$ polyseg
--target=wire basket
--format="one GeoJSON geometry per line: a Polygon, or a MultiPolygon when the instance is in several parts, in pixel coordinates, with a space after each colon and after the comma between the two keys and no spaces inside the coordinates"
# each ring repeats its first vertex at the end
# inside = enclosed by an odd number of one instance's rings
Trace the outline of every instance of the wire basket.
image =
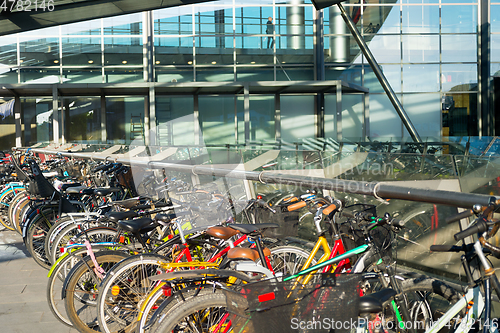
{"type": "Polygon", "coordinates": [[[271,280],[244,285],[239,292],[231,291],[226,291],[227,303],[227,309],[230,314],[234,333],[249,333],[266,332],[287,333],[294,330],[302,332],[327,332],[332,330],[336,333],[347,333],[356,328],[359,308],[359,284],[361,279],[361,275],[351,274],[336,275],[330,273],[322,274],[321,282],[305,285],[297,284],[293,281],[285,282],[276,282],[271,280]]]}

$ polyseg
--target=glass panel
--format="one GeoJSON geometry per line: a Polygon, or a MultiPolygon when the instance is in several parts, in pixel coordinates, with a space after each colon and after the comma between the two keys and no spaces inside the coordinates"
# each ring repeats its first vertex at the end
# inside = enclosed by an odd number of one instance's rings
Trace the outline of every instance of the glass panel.
{"type": "MultiPolygon", "coordinates": [[[[441,99],[439,94],[404,94],[402,100],[403,106],[420,137],[424,140],[424,138],[438,140],[441,136],[441,99]]],[[[408,132],[404,128],[404,136],[407,137],[409,136],[408,132]]]]}
{"type": "Polygon", "coordinates": [[[233,43],[231,42],[226,46],[226,39],[222,37],[214,36],[216,37],[195,37],[196,55],[196,61],[198,65],[203,64],[208,64],[231,65],[234,63],[233,58],[233,43]]]}
{"type": "Polygon", "coordinates": [[[491,63],[490,67],[490,71],[492,76],[500,76],[500,63],[491,63]]]}
{"type": "Polygon", "coordinates": [[[475,0],[442,0],[442,3],[476,3],[479,1],[475,0]]]}
{"type": "Polygon", "coordinates": [[[191,65],[193,61],[193,38],[189,37],[169,38],[162,37],[155,39],[155,46],[154,50],[155,54],[155,63],[163,65],[191,65]]]}
{"type": "Polygon", "coordinates": [[[0,37],[0,67],[3,71],[3,67],[10,65],[17,66],[17,39],[14,37],[0,37]]]}
{"type": "Polygon", "coordinates": [[[107,138],[108,142],[115,143],[127,144],[136,139],[142,138],[144,134],[144,97],[106,97],[106,124],[107,138]]]}
{"type": "Polygon", "coordinates": [[[21,69],[20,78],[20,83],[38,83],[49,84],[60,83],[60,71],[58,67],[53,69],[21,69]]]}
{"type": "Polygon", "coordinates": [[[352,140],[358,140],[362,137],[363,123],[363,95],[347,94],[342,94],[342,138],[352,138],[352,140]]]}
{"type": "Polygon", "coordinates": [[[10,69],[6,67],[0,67],[0,82],[3,83],[18,83],[18,70],[10,68],[10,69]]]}
{"type": "Polygon", "coordinates": [[[337,138],[337,110],[336,112],[337,104],[337,98],[335,94],[324,94],[324,124],[325,138],[333,138],[335,141],[337,138]]]}
{"type": "Polygon", "coordinates": [[[237,138],[238,136],[237,143],[240,144],[245,143],[245,133],[244,112],[244,97],[242,96],[237,96],[236,109],[237,107],[237,138]]]}
{"type": "Polygon", "coordinates": [[[58,38],[44,38],[31,40],[20,39],[20,60],[21,66],[58,66],[60,60],[59,57],[59,42],[58,38]]]}
{"type": "Polygon", "coordinates": [[[396,33],[400,33],[400,7],[382,6],[368,6],[364,8],[363,17],[363,33],[368,34],[373,34],[396,33]]]}
{"type": "Polygon", "coordinates": [[[232,33],[233,29],[232,9],[226,9],[222,7],[216,7],[208,5],[209,6],[197,6],[194,8],[195,12],[195,27],[194,25],[196,35],[211,35],[228,33],[232,33]]]}
{"type": "Polygon", "coordinates": [[[441,11],[441,33],[477,33],[477,5],[470,6],[464,5],[457,6],[455,5],[443,5],[441,11]]]}
{"type": "MultiPolygon", "coordinates": [[[[266,34],[268,18],[270,17],[273,18],[273,7],[248,7],[238,6],[235,10],[235,22],[236,28],[235,32],[238,34],[266,34]]],[[[279,25],[274,27],[277,34],[279,32],[279,25]]],[[[271,20],[276,24],[276,19],[271,20]]],[[[254,3],[250,4],[253,5],[254,3]]]]}
{"type": "Polygon", "coordinates": [[[142,13],[134,13],[136,14],[131,14],[107,18],[103,18],[104,32],[105,35],[138,35],[142,34],[142,13]]]}
{"type": "Polygon", "coordinates": [[[226,144],[235,142],[235,96],[199,96],[199,105],[200,123],[202,128],[204,143],[207,144],[226,144]]]}
{"type": "Polygon", "coordinates": [[[491,5],[490,8],[491,25],[490,28],[492,33],[495,32],[500,32],[500,5],[491,5]]]}
{"type": "Polygon", "coordinates": [[[491,34],[490,37],[490,55],[491,61],[495,61],[499,62],[500,60],[500,34],[491,34]]]}
{"type": "MultiPolygon", "coordinates": [[[[401,65],[382,65],[381,68],[385,76],[392,88],[396,92],[401,92],[401,65]]],[[[384,91],[379,81],[373,72],[370,67],[366,66],[365,71],[365,78],[364,86],[370,90],[370,93],[380,93],[384,91]]]]}
{"type": "MultiPolygon", "coordinates": [[[[2,115],[0,119],[0,149],[10,151],[15,145],[15,119],[13,114],[6,117],[2,115]]],[[[13,100],[13,98],[4,97],[0,99],[0,105],[3,105],[13,100]]]]}
{"type": "Polygon", "coordinates": [[[399,35],[394,36],[392,35],[376,35],[378,36],[369,37],[371,41],[365,39],[370,49],[376,60],[379,64],[384,63],[400,63],[401,59],[401,41],[399,35]]]}
{"type": "MultiPolygon", "coordinates": [[[[266,39],[267,37],[246,37],[236,37],[236,58],[237,64],[267,64],[265,65],[273,64],[274,60],[273,49],[265,49],[267,41],[266,39]]],[[[270,38],[271,42],[269,44],[273,41],[270,38]]]]}
{"type": "Polygon", "coordinates": [[[442,77],[441,75],[442,89],[444,91],[477,91],[477,85],[478,81],[477,76],[477,65],[473,64],[448,64],[450,65],[443,64],[442,67],[442,77]]]}
{"type": "MultiPolygon", "coordinates": [[[[370,94],[369,102],[370,116],[370,137],[379,141],[394,141],[395,138],[401,138],[402,134],[402,125],[401,121],[389,99],[386,94],[370,94]]],[[[402,98],[399,95],[398,98],[402,98]]]]}
{"type": "Polygon", "coordinates": [[[439,65],[433,65],[430,64],[426,65],[403,65],[403,92],[437,92],[440,90],[439,81],[439,65]],[[423,76],[422,73],[427,73],[423,76]]]}
{"type": "Polygon", "coordinates": [[[105,83],[115,83],[140,82],[144,82],[143,72],[142,68],[138,69],[130,68],[124,69],[116,68],[114,69],[105,69],[105,83]]]}
{"type": "Polygon", "coordinates": [[[194,107],[194,100],[192,96],[173,96],[165,97],[156,97],[156,120],[158,128],[157,135],[158,144],[163,146],[170,145],[191,145],[195,144],[194,124],[194,117],[193,113],[194,107]]]}
{"type": "Polygon", "coordinates": [[[291,95],[280,95],[281,121],[281,136],[282,140],[290,143],[299,142],[299,139],[304,138],[311,138],[315,136],[314,108],[315,102],[315,95],[309,95],[293,96],[291,95]]]}
{"type": "Polygon", "coordinates": [[[62,47],[63,65],[92,66],[101,66],[101,38],[95,37],[79,37],[77,38],[62,38],[62,47]]]}
{"type": "Polygon", "coordinates": [[[102,83],[103,81],[102,70],[99,68],[94,69],[74,68],[63,68],[63,81],[67,83],[102,83]]]}
{"type": "Polygon", "coordinates": [[[101,19],[89,20],[91,21],[80,22],[69,24],[65,24],[61,30],[62,35],[101,35],[101,19]]]}
{"type": "Polygon", "coordinates": [[[274,95],[268,96],[260,96],[250,95],[250,131],[249,136],[251,141],[275,141],[275,108],[274,95]]]}
{"type": "Polygon", "coordinates": [[[257,67],[253,68],[243,67],[237,67],[237,74],[236,72],[237,81],[274,81],[274,68],[261,68],[257,67]]]}
{"type": "Polygon", "coordinates": [[[53,139],[52,126],[52,107],[53,103],[52,98],[36,98],[21,98],[21,103],[22,113],[24,117],[23,122],[25,130],[24,131],[24,144],[27,146],[33,145],[39,142],[48,142],[53,139]]]}
{"type": "Polygon", "coordinates": [[[208,68],[202,67],[204,68],[197,67],[196,72],[196,81],[222,82],[225,81],[234,81],[234,68],[208,68]]]}
{"type": "Polygon", "coordinates": [[[143,65],[143,47],[141,38],[135,37],[104,37],[104,57],[105,65],[143,65]]]}
{"type": "Polygon", "coordinates": [[[362,65],[354,65],[349,67],[325,67],[325,74],[326,80],[342,80],[350,83],[354,83],[361,86],[362,65]]]}
{"type": "Polygon", "coordinates": [[[442,46],[442,62],[477,62],[477,35],[442,35],[441,38],[442,46]],[[457,45],[460,45],[460,52],[457,52],[457,45]]]}
{"type": "Polygon", "coordinates": [[[167,68],[163,68],[155,67],[156,81],[159,82],[190,82],[194,81],[194,76],[192,68],[177,68],[171,67],[167,68]]]}
{"type": "Polygon", "coordinates": [[[178,35],[193,34],[192,23],[192,6],[181,6],[179,7],[174,7],[157,10],[153,12],[154,18],[154,34],[159,35],[178,35]]]}
{"type": "MultiPolygon", "coordinates": [[[[101,102],[100,97],[82,97],[78,98],[62,98],[62,104],[65,114],[65,140],[72,142],[92,142],[97,143],[101,141],[101,121],[100,117],[101,111],[101,102]]],[[[115,119],[110,119],[111,121],[115,121],[115,119]]]]}
{"type": "Polygon", "coordinates": [[[402,11],[402,28],[403,33],[439,33],[439,6],[427,6],[425,5],[421,7],[411,6],[403,6],[402,11]]]}
{"type": "Polygon", "coordinates": [[[301,68],[288,68],[280,66],[276,69],[276,81],[310,81],[314,80],[314,71],[312,67],[308,68],[307,67],[301,68]]]}
{"type": "Polygon", "coordinates": [[[361,53],[358,45],[355,41],[353,37],[345,35],[343,36],[325,36],[324,41],[324,45],[325,49],[324,54],[326,63],[361,63],[361,53]]]}
{"type": "Polygon", "coordinates": [[[427,36],[424,35],[420,36],[411,36],[403,35],[403,62],[419,63],[420,62],[439,62],[439,36],[435,35],[427,36]]]}
{"type": "Polygon", "coordinates": [[[442,96],[441,101],[441,105],[443,121],[443,136],[478,136],[477,130],[478,126],[477,121],[477,96],[474,92],[469,94],[447,94],[442,96]]]}

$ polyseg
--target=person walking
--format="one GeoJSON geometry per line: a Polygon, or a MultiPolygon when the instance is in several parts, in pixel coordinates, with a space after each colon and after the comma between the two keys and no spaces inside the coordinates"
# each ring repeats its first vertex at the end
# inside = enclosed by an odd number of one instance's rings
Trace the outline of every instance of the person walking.
{"type": "Polygon", "coordinates": [[[268,17],[266,32],[268,35],[267,44],[267,48],[273,48],[274,46],[274,28],[273,19],[272,17],[268,17]]]}

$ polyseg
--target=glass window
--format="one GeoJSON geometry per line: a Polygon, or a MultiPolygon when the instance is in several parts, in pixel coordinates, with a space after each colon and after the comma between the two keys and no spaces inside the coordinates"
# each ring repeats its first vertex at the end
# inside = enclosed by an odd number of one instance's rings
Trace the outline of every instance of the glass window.
{"type": "Polygon", "coordinates": [[[13,37],[0,37],[0,68],[11,65],[17,66],[17,38],[13,37]]]}
{"type": "Polygon", "coordinates": [[[337,35],[332,36],[325,36],[324,41],[324,49],[325,47],[324,55],[326,63],[361,63],[361,53],[360,49],[358,45],[352,36],[344,35],[341,36],[337,35]]]}
{"type": "Polygon", "coordinates": [[[274,81],[274,69],[272,68],[252,67],[254,68],[246,67],[237,67],[236,72],[237,81],[274,81]]]}
{"type": "Polygon", "coordinates": [[[28,40],[24,39],[20,39],[20,62],[21,66],[59,66],[59,38],[42,38],[40,39],[32,39],[28,40]]]}
{"type": "Polygon", "coordinates": [[[227,81],[234,81],[234,70],[232,67],[226,68],[218,68],[196,67],[196,81],[222,82],[227,81]]]}
{"type": "Polygon", "coordinates": [[[269,65],[274,63],[274,56],[272,48],[266,49],[266,42],[270,47],[272,42],[272,37],[269,37],[270,39],[269,43],[267,43],[267,37],[236,37],[236,60],[237,64],[262,64],[269,65]]]}
{"type": "Polygon", "coordinates": [[[402,11],[402,29],[403,33],[439,33],[439,7],[430,5],[424,5],[422,6],[403,6],[402,11]]]}
{"type": "Polygon", "coordinates": [[[490,70],[491,76],[500,76],[500,63],[491,63],[490,70]]]}
{"type": "Polygon", "coordinates": [[[492,62],[495,61],[500,62],[500,34],[491,34],[490,37],[490,57],[492,62]]]}
{"type": "Polygon", "coordinates": [[[398,6],[390,7],[392,6],[368,6],[364,8],[363,15],[363,25],[362,30],[364,34],[375,34],[396,33],[400,33],[400,7],[398,6]]]}
{"type": "MultiPolygon", "coordinates": [[[[398,138],[402,138],[402,123],[393,106],[386,94],[370,94],[369,102],[370,114],[370,137],[379,141],[393,141],[398,138]]],[[[401,99],[401,96],[397,97],[401,99]]]]}
{"type": "Polygon", "coordinates": [[[259,95],[261,96],[250,95],[250,130],[249,137],[251,141],[275,141],[275,106],[274,95],[267,96],[259,95]]]}
{"type": "Polygon", "coordinates": [[[102,71],[101,68],[90,69],[88,68],[63,68],[63,81],[66,83],[102,83],[103,81],[102,71]]]}
{"type": "Polygon", "coordinates": [[[342,80],[347,82],[354,83],[361,86],[362,65],[355,65],[348,67],[325,67],[325,76],[326,80],[342,80]]]}
{"type": "Polygon", "coordinates": [[[194,81],[193,68],[184,68],[168,67],[164,68],[160,67],[155,67],[155,73],[157,78],[156,81],[159,82],[190,82],[194,81]]]}
{"type": "Polygon", "coordinates": [[[180,6],[178,7],[174,7],[157,10],[153,12],[154,18],[154,33],[157,35],[180,35],[193,34],[192,21],[192,6],[180,6]]]}
{"type": "Polygon", "coordinates": [[[234,64],[233,55],[233,43],[231,39],[227,45],[226,40],[223,36],[216,36],[214,37],[195,37],[196,53],[196,61],[198,65],[202,64],[223,65],[230,65],[234,64]]]}
{"type": "Polygon", "coordinates": [[[403,62],[409,63],[432,62],[439,62],[439,36],[435,35],[403,35],[403,62]]]}
{"type": "Polygon", "coordinates": [[[477,91],[477,85],[478,81],[477,76],[477,64],[442,64],[442,73],[441,77],[442,89],[444,91],[477,91]]]}
{"type": "Polygon", "coordinates": [[[199,96],[199,116],[202,129],[204,144],[220,144],[235,143],[235,96],[199,96]]]}
{"type": "Polygon", "coordinates": [[[134,13],[136,14],[131,14],[111,17],[103,19],[104,33],[106,35],[142,35],[142,13],[134,13]]]}
{"type": "Polygon", "coordinates": [[[104,65],[143,65],[143,47],[141,38],[133,37],[104,37],[104,65]]]}
{"type": "Polygon", "coordinates": [[[300,68],[288,67],[279,66],[276,70],[276,81],[310,81],[314,80],[314,71],[312,67],[304,67],[300,68]]]}
{"type": "Polygon", "coordinates": [[[29,98],[21,98],[21,105],[23,117],[24,131],[24,144],[27,146],[33,145],[39,142],[48,142],[53,140],[52,125],[53,124],[52,115],[53,102],[52,98],[40,97],[31,97],[29,98]]]}
{"type": "MultiPolygon", "coordinates": [[[[437,139],[441,137],[441,102],[439,94],[403,94],[402,103],[405,110],[421,139],[430,138],[437,139]]],[[[405,127],[404,132],[406,137],[409,135],[405,127]]]]}
{"type": "Polygon", "coordinates": [[[439,65],[427,64],[429,65],[403,65],[403,92],[438,92],[440,89],[439,81],[440,83],[439,72],[439,65]],[[422,75],[423,72],[426,75],[422,75]]]}
{"type": "Polygon", "coordinates": [[[96,19],[88,21],[67,24],[62,27],[64,27],[61,31],[62,35],[101,35],[101,19],[96,19]]]}
{"type": "MultiPolygon", "coordinates": [[[[62,99],[62,106],[65,113],[65,140],[72,142],[90,142],[99,143],[101,140],[101,102],[100,97],[80,97],[66,98],[66,97],[62,99]]],[[[115,121],[115,119],[111,119],[110,120],[115,121]]]]}
{"type": "MultiPolygon", "coordinates": [[[[361,136],[362,138],[363,120],[363,99],[362,95],[352,94],[342,94],[342,138],[357,138],[358,141],[361,136]]],[[[325,94],[325,138],[337,138],[336,96],[335,94],[325,94]]]]}
{"type": "MultiPolygon", "coordinates": [[[[274,18],[273,11],[273,7],[252,7],[254,6],[242,7],[244,6],[235,8],[235,18],[236,34],[266,34],[268,18],[274,18]]],[[[274,24],[275,33],[279,33],[279,25],[276,24],[276,19],[271,20],[274,24]]]]}
{"type": "Polygon", "coordinates": [[[174,38],[162,37],[155,39],[155,46],[154,50],[155,54],[155,63],[158,65],[192,65],[193,61],[193,37],[178,37],[174,38]]]}
{"type": "Polygon", "coordinates": [[[18,70],[16,69],[5,67],[0,67],[0,82],[3,83],[18,83],[18,70]]]}
{"type": "Polygon", "coordinates": [[[441,11],[441,33],[477,33],[477,5],[458,5],[460,6],[452,5],[443,5],[441,11]]]}
{"type": "Polygon", "coordinates": [[[478,126],[477,121],[477,94],[473,93],[469,93],[467,94],[447,94],[442,96],[441,101],[441,105],[443,121],[443,136],[478,136],[477,130],[478,126]]]}
{"type": "Polygon", "coordinates": [[[491,32],[500,32],[500,5],[493,5],[493,3],[490,7],[491,27],[490,25],[491,32]]]}
{"type": "Polygon", "coordinates": [[[20,83],[36,83],[51,84],[60,83],[61,79],[60,72],[60,68],[46,69],[48,68],[40,69],[34,69],[27,68],[21,69],[20,78],[20,83]]]}
{"type": "Polygon", "coordinates": [[[144,137],[144,97],[106,97],[106,129],[108,142],[116,143],[127,144],[136,139],[140,139],[144,137]]]}
{"type": "Polygon", "coordinates": [[[97,37],[82,37],[70,38],[64,37],[62,40],[62,54],[63,58],[62,63],[65,66],[69,65],[72,66],[100,66],[102,61],[101,44],[101,38],[97,37]]]}
{"type": "Polygon", "coordinates": [[[157,133],[158,137],[157,140],[159,145],[191,145],[195,144],[194,124],[194,100],[192,96],[162,96],[156,98],[156,111],[157,133]]]}
{"type": "Polygon", "coordinates": [[[105,83],[117,83],[138,82],[144,82],[143,72],[143,68],[111,68],[109,69],[105,69],[104,78],[105,83]]]}
{"type": "Polygon", "coordinates": [[[281,136],[282,140],[290,143],[299,142],[301,138],[311,138],[315,136],[315,126],[314,115],[315,95],[302,95],[298,96],[290,95],[280,95],[281,121],[281,136]]]}
{"type": "Polygon", "coordinates": [[[223,7],[216,7],[208,5],[206,6],[198,6],[194,8],[195,12],[194,16],[195,20],[194,30],[196,35],[208,35],[223,34],[228,33],[232,34],[233,30],[233,16],[232,9],[227,9],[223,7]]]}
{"type": "Polygon", "coordinates": [[[400,63],[401,59],[401,40],[399,35],[375,35],[377,36],[370,37],[371,41],[366,41],[371,51],[375,58],[378,63],[400,63]]]}
{"type": "MultiPolygon", "coordinates": [[[[384,75],[395,92],[401,92],[401,65],[382,65],[381,68],[384,75]]],[[[370,90],[370,93],[380,93],[384,91],[378,79],[373,72],[370,67],[366,66],[365,69],[364,86],[370,90]]]]}
{"type": "Polygon", "coordinates": [[[442,62],[477,62],[477,35],[441,35],[442,51],[442,62]],[[460,45],[460,52],[457,52],[457,45],[460,45]]]}

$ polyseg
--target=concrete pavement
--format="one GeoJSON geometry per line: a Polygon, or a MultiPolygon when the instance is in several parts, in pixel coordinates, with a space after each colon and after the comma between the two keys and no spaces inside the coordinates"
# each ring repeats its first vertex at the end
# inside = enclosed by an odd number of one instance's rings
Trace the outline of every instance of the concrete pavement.
{"type": "Polygon", "coordinates": [[[79,332],[63,324],[55,318],[49,308],[46,297],[46,291],[48,279],[47,275],[48,271],[40,267],[29,255],[19,234],[15,232],[4,229],[0,231],[0,332],[5,333],[70,333],[79,332]]]}

